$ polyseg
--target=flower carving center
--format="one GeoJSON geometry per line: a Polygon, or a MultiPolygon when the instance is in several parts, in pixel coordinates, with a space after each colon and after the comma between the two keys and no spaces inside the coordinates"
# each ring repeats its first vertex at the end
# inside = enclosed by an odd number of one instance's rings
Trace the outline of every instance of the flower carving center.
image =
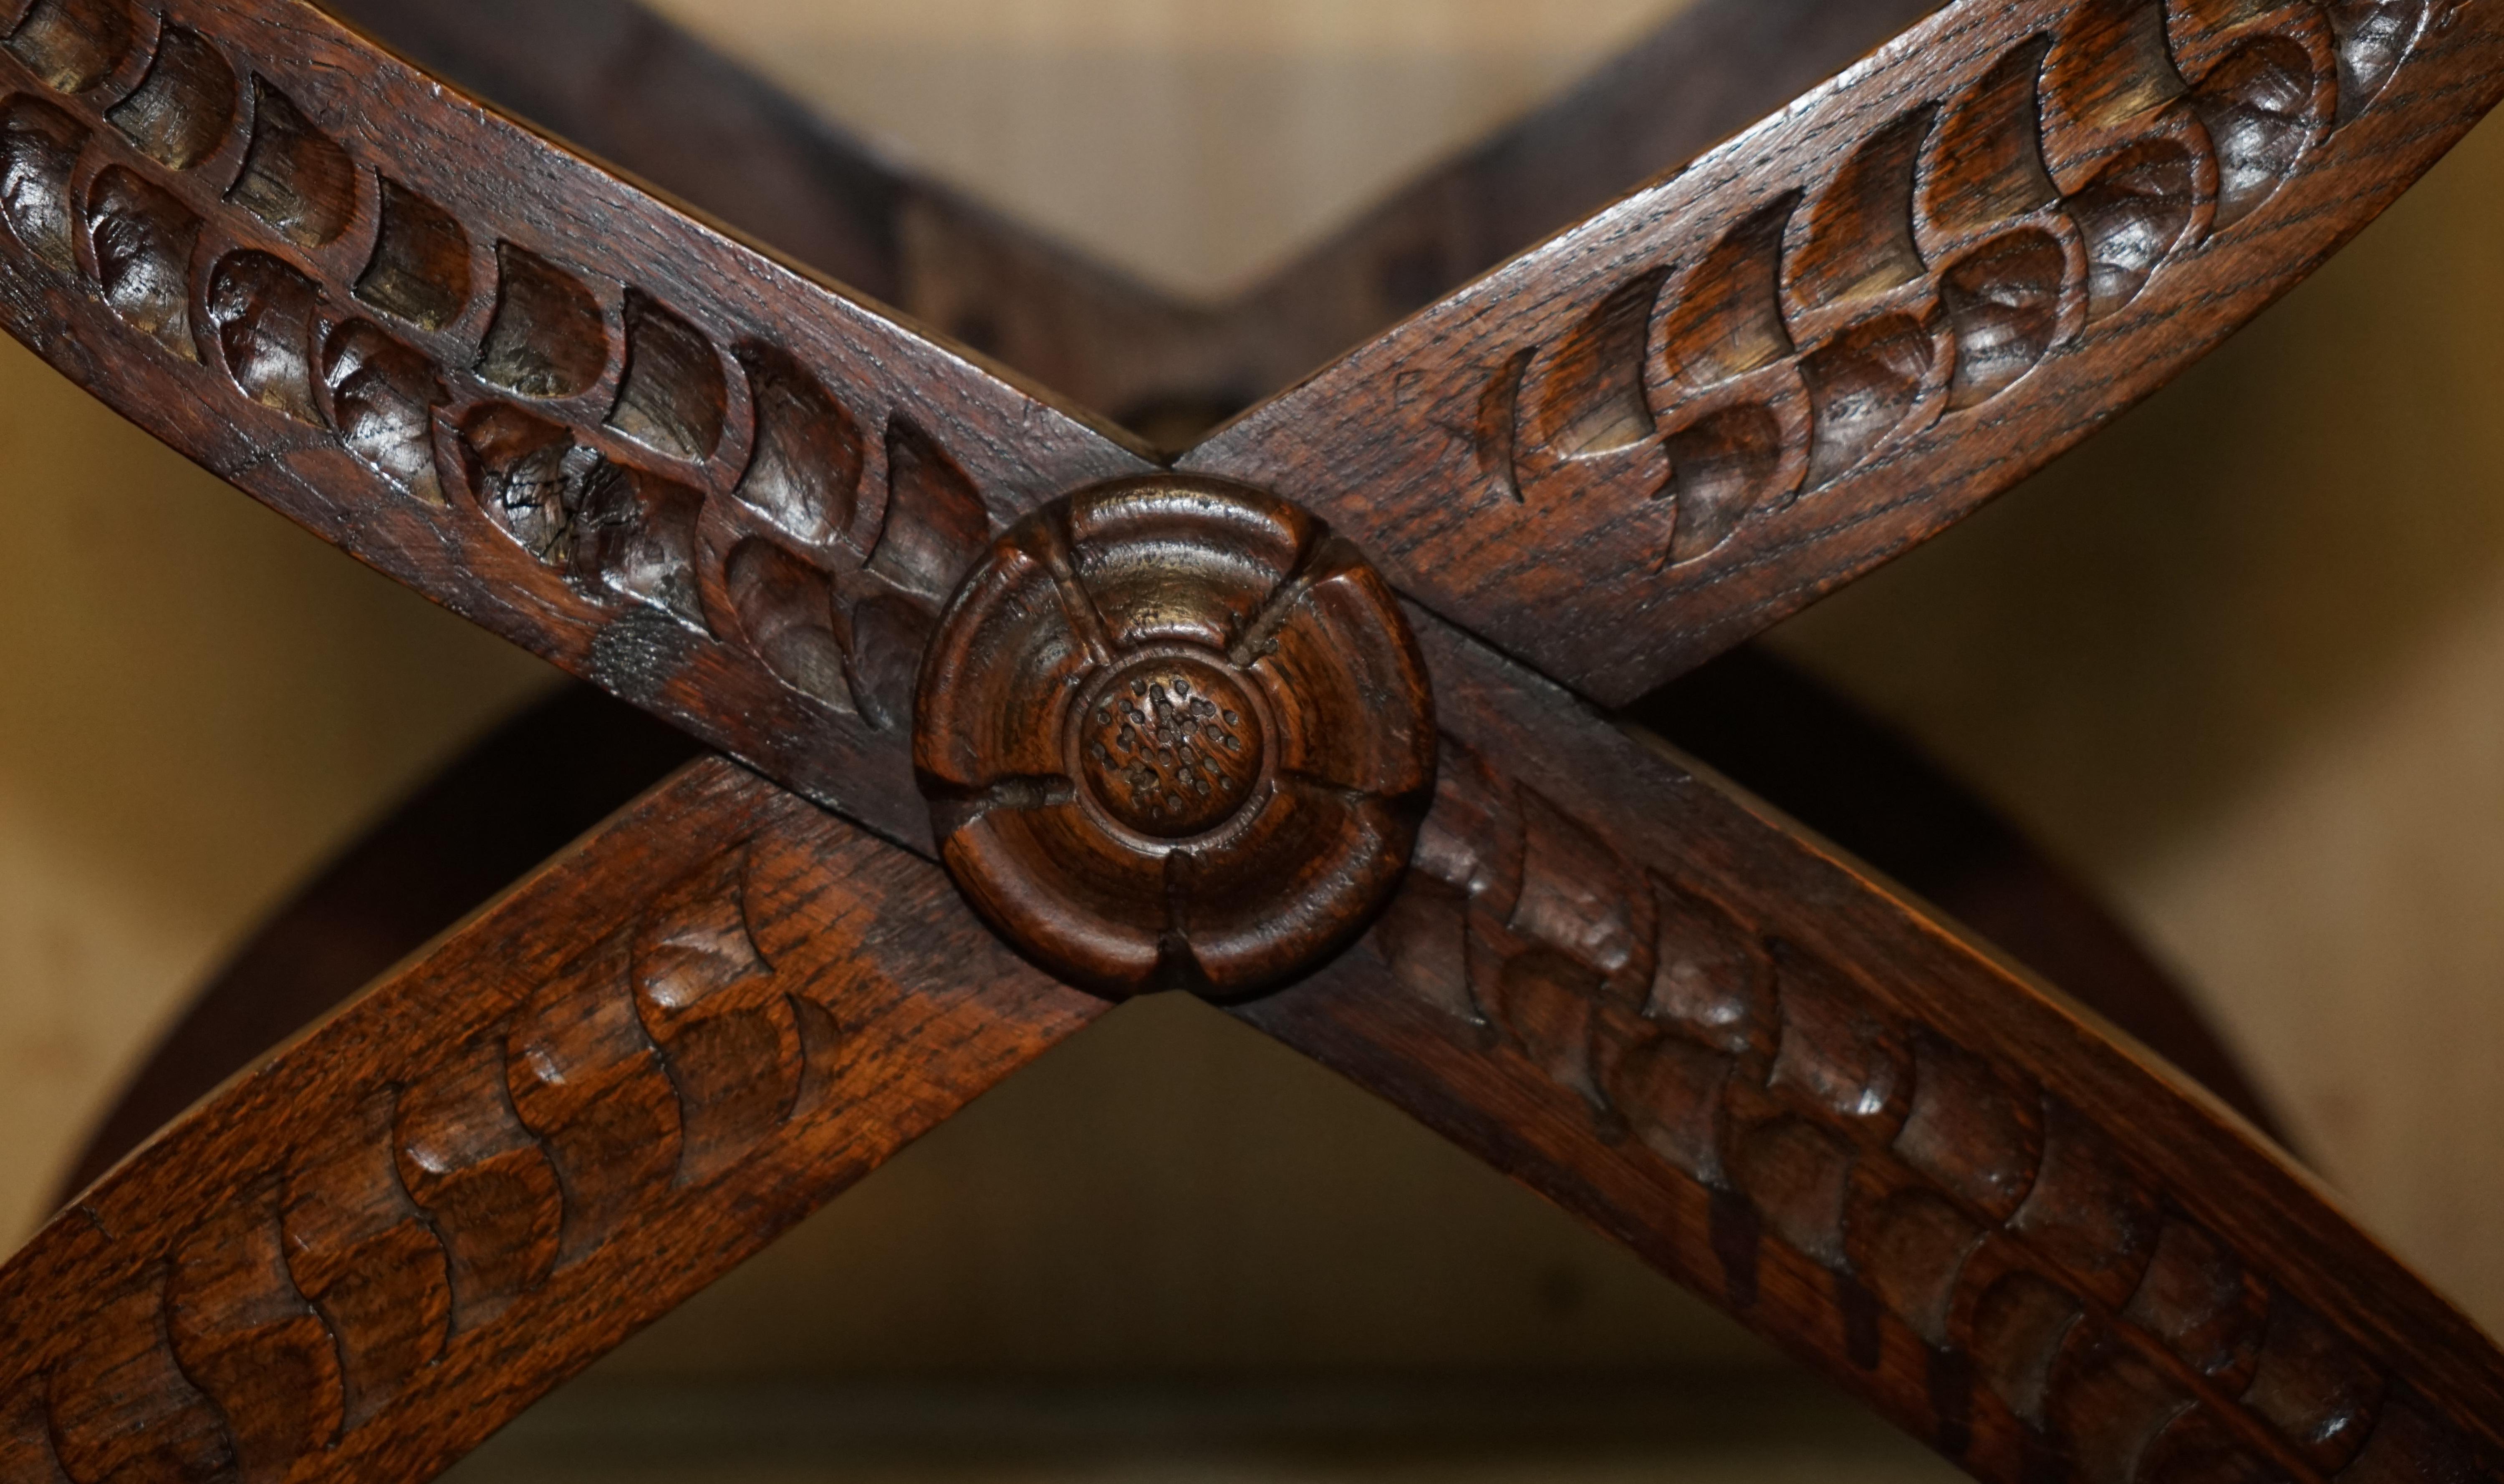
{"type": "Polygon", "coordinates": [[[915,697],[915,760],[943,861],[974,909],[1026,954],[1071,984],[1114,997],[1176,988],[1231,1003],[1284,984],[1356,939],[1397,889],[1434,786],[1436,733],[1424,662],[1395,597],[1356,548],[1294,504],[1257,490],[1192,475],[1161,474],[1093,486],[1028,512],[967,573],[925,655],[915,697]]]}
{"type": "Polygon", "coordinates": [[[1076,769],[1103,809],[1123,825],[1156,839],[1178,840],[1207,833],[1232,817],[1251,796],[1264,763],[1267,741],[1262,721],[1241,681],[1218,662],[1159,655],[1115,668],[1090,696],[1076,731],[1076,769]]]}

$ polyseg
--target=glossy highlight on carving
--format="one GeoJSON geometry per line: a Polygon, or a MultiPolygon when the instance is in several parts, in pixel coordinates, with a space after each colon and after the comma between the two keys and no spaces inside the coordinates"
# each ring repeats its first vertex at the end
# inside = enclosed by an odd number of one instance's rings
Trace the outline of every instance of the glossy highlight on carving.
{"type": "Polygon", "coordinates": [[[25,1431],[16,1410],[0,1411],[0,1476],[279,1480],[303,1460],[336,1448],[421,1384],[457,1337],[486,1328],[570,1264],[585,1262],[658,1191],[722,1176],[795,1117],[807,1055],[798,1034],[801,1013],[748,927],[748,848],[737,843],[651,895],[619,934],[602,940],[537,988],[508,1026],[439,1053],[410,1080],[353,1092],[337,1117],[306,1121],[276,1167],[241,1178],[241,1188],[96,1309],[34,1404],[48,1419],[25,1431]]]}
{"type": "Polygon", "coordinates": [[[2054,455],[2229,333],[2382,205],[2486,105],[2470,53],[2491,41],[2465,9],[2392,0],[2042,0],[2041,4],[1950,7],[1777,114],[1362,347],[1183,456],[1181,468],[1288,487],[1304,480],[1418,603],[1605,703],[1624,704],[1933,532],[2054,455]],[[1779,428],[1780,449],[1734,474],[1739,418],[1779,428]],[[1576,553],[1571,581],[1542,555],[1576,553]]]}
{"type": "MultiPolygon", "coordinates": [[[[25,0],[0,59],[0,196],[11,328],[135,418],[336,542],[908,846],[924,843],[900,731],[950,598],[1016,563],[996,673],[1058,642],[1082,653],[1061,725],[981,733],[979,786],[922,772],[937,837],[1063,811],[1120,844],[1128,949],[1166,984],[1236,999],[1331,952],[1365,913],[1298,896],[1287,846],[1336,871],[1366,805],[1413,825],[1439,770],[1448,786],[1374,942],[1330,960],[1310,987],[1357,983],[1428,1052],[1370,1083],[1397,1096],[1466,1060],[1450,1118],[1517,1142],[1494,1156],[1572,1205],[1580,1182],[1638,1191],[1602,1224],[1815,1358],[1987,1478],[2200,1484],[2466,1479],[2486,1361],[2415,1372],[2355,1301],[2440,1303],[2387,1273],[2352,1285],[2148,1171],[2168,1168],[2146,1135],[1990,1032],[1727,868],[1728,836],[1629,841],[1637,788],[1595,806],[1555,767],[1531,788],[1457,742],[1438,753],[1417,670],[1380,635],[1401,613],[1347,542],[1312,531],[1264,546],[1258,493],[1161,475],[1173,524],[1024,540],[1035,499],[1144,468],[1129,450],[330,32],[314,12],[250,0],[154,16],[123,0],[25,0]],[[1186,604],[1161,602],[1165,563],[1227,565],[1186,604]],[[1279,852],[1230,860],[1255,811],[1275,807],[1279,852]]],[[[219,1198],[195,1204],[164,1160],[48,1230],[41,1336],[0,1371],[0,1479],[381,1477],[435,1467],[599,1342],[717,1270],[688,1246],[636,1268],[682,1214],[722,1254],[812,1182],[857,1175],[882,1132],[1047,1041],[1029,1026],[950,1068],[988,1016],[899,1036],[904,1064],[875,1064],[901,999],[852,999],[891,972],[948,997],[995,947],[927,870],[801,806],[829,906],[804,932],[739,828],[712,829],[578,939],[505,938],[490,1012],[435,1040],[329,1063],[264,1145],[239,1120],[217,1130],[219,1198]],[[870,883],[883,861],[907,865],[936,915],[892,914],[870,883]],[[836,1104],[844,1126],[771,1168],[762,1154],[836,1104]]],[[[1580,504],[1667,587],[1766,561],[1767,529],[1843,531],[1921,504],[1921,438],[2001,439],[2101,335],[2184,314],[2184,265],[2216,245],[2314,241],[2307,172],[2347,135],[2401,158],[2447,126],[2427,97],[2473,90],[2453,49],[2412,80],[2417,39],[2462,12],[2402,0],[2033,0],[1962,12],[1991,42],[1868,87],[1845,128],[1811,99],[1784,169],[1738,174],[1667,250],[1637,205],[1607,272],[1539,277],[1540,331],[1495,314],[1450,397],[1429,355],[1397,368],[1376,431],[1420,430],[1451,457],[1424,501],[1363,449],[1343,466],[1483,550],[1607,555],[1598,540],[1525,543],[1465,500],[1483,484],[1508,521],[1580,504]]],[[[986,899],[1005,932],[1077,937],[1059,882],[986,899]]],[[[2371,1246],[2296,1194],[2284,1219],[2370,1266],[2371,1246]]],[[[1508,692],[1461,683],[1443,721],[1476,739],[1508,692]]],[[[2278,1166],[2226,1136],[2210,1163],[2267,1189],[2278,1166]]],[[[1548,560],[1545,594],[1561,612],[1594,572],[1548,560]]],[[[1638,640],[1629,624],[1583,623],[1584,654],[1638,640]]],[[[1563,726],[1583,712],[1552,693],[1513,720],[1563,726]]],[[[1937,941],[1892,969],[1955,970],[1937,941]]],[[[2133,1119],[2176,1107],[2150,1085],[2133,1119]]]]}
{"type": "Polygon", "coordinates": [[[1576,818],[1448,734],[1411,876],[1371,940],[1392,981],[1436,1012],[1443,1034],[1478,1054],[1532,1069],[1617,1148],[1637,1148],[1711,1194],[1726,1302],[1743,1313],[1762,1301],[1761,1269],[1802,1261],[1831,1281],[1831,1318],[1852,1365],[1874,1370],[1907,1342],[1953,1365],[1931,1371],[1937,1445],[1960,1457],[1977,1405],[1999,1408],[2089,1478],[2162,1484],[2213,1479],[2467,1479],[2467,1442],[2425,1415],[2336,1329],[2267,1278],[2268,1254],[2240,1255],[2166,1197],[2077,1109],[1929,1025],[1903,1018],[1852,973],[1761,927],[1701,885],[1633,860],[1593,821],[1576,818]]]}
{"type": "Polygon", "coordinates": [[[924,665],[916,711],[915,757],[944,861],[974,906],[1014,944],[1065,978],[1115,997],[1176,987],[1226,1000],[1257,993],[1307,968],[1356,935],[1397,881],[1433,770],[1433,733],[1423,666],[1390,593],[1353,548],[1285,500],[1210,482],[1164,477],[1105,486],[1047,505],[1005,535],[961,588],[924,665]]]}

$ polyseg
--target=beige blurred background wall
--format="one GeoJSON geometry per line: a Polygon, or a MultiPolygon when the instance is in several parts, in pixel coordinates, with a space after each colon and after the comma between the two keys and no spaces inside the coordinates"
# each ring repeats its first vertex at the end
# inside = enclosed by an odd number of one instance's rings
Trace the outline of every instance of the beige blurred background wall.
{"type": "Polygon", "coordinates": [[[1215,298],[1240,288],[1448,152],[1542,99],[1692,0],[660,0],[653,6],[852,129],[1088,254],[1174,292],[1215,298]]]}
{"type": "Polygon", "coordinates": [[[9,513],[8,579],[0,590],[0,1226],[10,1247],[30,1228],[79,1141],[161,1025],[241,934],[353,831],[553,673],[346,560],[178,457],[66,383],[13,340],[0,337],[0,500],[9,513]]]}
{"type": "MultiPolygon", "coordinates": [[[[2497,457],[2504,275],[2491,251],[2504,196],[2504,132],[2487,127],[2340,259],[2237,341],[2079,453],[1939,541],[1787,627],[1777,641],[1903,724],[2099,885],[2197,986],[2319,1164],[2369,1223],[2493,1327],[2504,1327],[2504,496],[2497,457]]],[[[0,467],[15,519],[15,578],[0,595],[0,1226],[25,1231],[76,1139],[182,996],[256,918],[400,790],[545,680],[540,668],[363,571],[172,457],[9,345],[0,346],[0,467]]],[[[713,1298],[712,1315],[621,1361],[627,1367],[886,1355],[923,1336],[929,1364],[966,1357],[941,1338],[980,1313],[991,1362],[1191,1359],[1210,1334],[1238,1353],[1378,1363],[1434,1352],[1582,1364],[1753,1352],[1545,1209],[1190,1005],[1128,1010],[928,1141],[713,1298]],[[1127,1292],[1126,1317],[1093,1318],[1073,1294],[1127,1292]]],[[[665,9],[894,149],[1065,238],[1179,291],[1213,293],[1276,261],[1380,190],[1558,86],[1673,8],[1656,0],[668,0],[665,9]]]]}

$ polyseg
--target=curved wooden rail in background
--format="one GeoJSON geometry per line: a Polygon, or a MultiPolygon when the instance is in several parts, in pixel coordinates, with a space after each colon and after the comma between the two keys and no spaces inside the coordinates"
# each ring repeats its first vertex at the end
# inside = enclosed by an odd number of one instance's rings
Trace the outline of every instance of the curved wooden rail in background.
{"type": "MultiPolygon", "coordinates": [[[[1351,344],[1590,208],[1728,136],[1931,8],[1930,0],[1701,0],[1571,90],[1408,187],[1229,307],[1184,305],[1098,268],[890,164],[659,16],[626,0],[574,0],[517,11],[469,0],[384,4],[332,0],[325,7],[418,60],[817,267],[991,347],[1011,363],[1098,405],[1157,408],[1156,430],[1186,432],[1183,414],[1219,415],[1351,344]]],[[[65,1201],[158,1125],[689,758],[693,742],[580,687],[502,729],[397,811],[261,928],[168,1032],[99,1126],[60,1192],[65,1201]]],[[[1849,704],[1772,657],[1744,649],[1647,699],[1630,713],[1955,916],[2107,1017],[2275,1133],[2247,1079],[2188,998],[2104,910],[1976,800],[1849,704]]]]}
{"type": "MultiPolygon", "coordinates": [[[[894,845],[711,763],[138,1153],[0,1269],[0,1479],[422,1478],[578,1364],[1061,1032],[1091,1009],[981,936],[927,863],[893,707],[900,663],[991,527],[1070,486],[1142,466],[1137,448],[694,224],[380,55],[292,0],[173,4],[161,24],[112,0],[33,0],[0,59],[0,313],[19,336],[151,431],[398,577],[742,754],[894,845]]],[[[1444,743],[1412,871],[1361,946],[1245,1016],[1440,1126],[1802,1354],[1988,1480],[2457,1480],[2504,1467],[2504,1356],[2239,1121],[1820,846],[1417,606],[1444,743]]],[[[1938,494],[1940,468],[2014,475],[2016,439],[2079,429],[2281,289],[2493,101],[2504,23],[2488,7],[2232,5],[2192,17],[2147,5],[1964,3],[1885,54],[1687,172],[1474,287],[1278,405],[1386,372],[1370,406],[1396,430],[1427,429],[1490,325],[1587,328],[1521,362],[1511,404],[1574,413],[1550,431],[1717,478],[1747,461],[1640,425],[1620,354],[1655,342],[1727,377],[1730,429],[1788,374],[1760,302],[1777,217],[1732,172],[1753,160],[1772,191],[1853,159],[1861,223],[1887,222],[1895,154],[1943,129],[1891,306],[1943,317],[1925,396],[1992,393],[1849,476],[1859,499],[1933,525],[1988,488],[1938,494]],[[2101,321],[2079,204],[2028,197],[2037,63],[2051,176],[2106,151],[2155,172],[2114,208],[2137,223],[2174,204],[2146,130],[2193,160],[2182,247],[2101,321]],[[2216,225],[2247,176],[2202,173],[2198,129],[2262,140],[2304,142],[2250,212],[2216,225]],[[2159,54],[2169,17],[2205,93],[2111,60],[2159,54]],[[2063,251],[2052,300],[2009,290],[2038,237],[2063,251]],[[2294,112],[2200,113],[2228,84],[2294,112]],[[1971,237],[1926,277],[1945,227],[1971,237]]],[[[1410,442],[1304,458],[1279,487],[1368,540],[1388,516],[1447,533],[1471,513],[1446,487],[1391,477],[1410,442]]],[[[1271,409],[1192,456],[1210,471],[1258,476],[1289,423],[1271,409]]],[[[1866,232],[1793,256],[1860,308],[1866,232]]],[[[1602,579],[1614,527],[1544,556],[1602,579]]],[[[1436,436],[1471,448],[1485,398],[1436,436]]],[[[1418,547],[1383,539],[1386,564],[1413,576],[1418,547]]]]}
{"type": "MultiPolygon", "coordinates": [[[[2494,1473],[2504,1357],[2234,1119],[1862,877],[1421,612],[1445,736],[1442,780],[1409,880],[1370,938],[1306,984],[1239,1012],[1512,1171],[1865,1398],[1986,1480],[2029,1480],[2055,1460],[2089,1478],[2454,1479],[2494,1473]]],[[[228,1453],[259,1459],[241,1477],[419,1479],[1086,1015],[1095,1002],[1036,980],[949,901],[931,868],[715,764],[701,765],[451,941],[142,1149],[0,1270],[0,1393],[20,1404],[0,1479],[106,1478],[147,1457],[155,1477],[214,1478],[228,1453]],[[891,1076],[910,1086],[903,1109],[868,1094],[891,1076]],[[464,1322],[463,1282],[495,1299],[464,1322]],[[461,1262],[522,1264],[464,1281],[461,1262]]]]}

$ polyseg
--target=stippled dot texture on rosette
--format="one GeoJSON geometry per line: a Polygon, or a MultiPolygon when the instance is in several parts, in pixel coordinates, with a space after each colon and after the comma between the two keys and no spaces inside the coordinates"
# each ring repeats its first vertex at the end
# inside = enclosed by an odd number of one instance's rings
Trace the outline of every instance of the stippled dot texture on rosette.
{"type": "Polygon", "coordinates": [[[1434,778],[1435,732],[1425,669],[1394,597],[1361,553],[1298,506],[1256,491],[1204,479],[1160,476],[1096,487],[1038,509],[1002,536],[960,587],[924,660],[916,706],[915,758],[947,866],[977,911],[1026,953],[1072,982],[1114,996],[1176,987],[1229,1000],[1269,989],[1319,962],[1361,931],[1399,881],[1434,778]]]}

